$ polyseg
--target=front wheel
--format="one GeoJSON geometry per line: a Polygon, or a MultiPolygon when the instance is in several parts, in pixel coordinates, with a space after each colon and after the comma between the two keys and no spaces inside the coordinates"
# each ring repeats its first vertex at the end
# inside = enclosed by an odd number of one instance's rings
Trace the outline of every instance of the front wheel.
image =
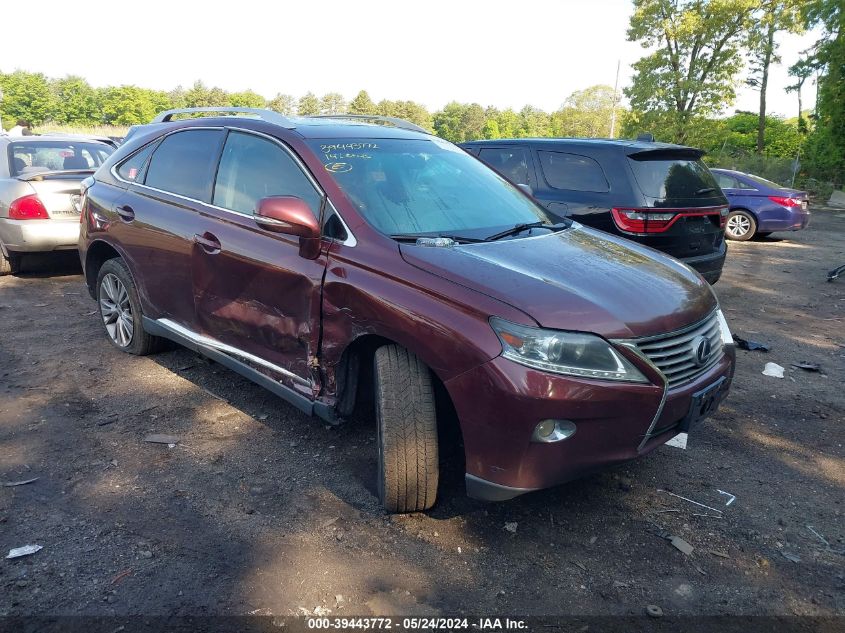
{"type": "Polygon", "coordinates": [[[130,272],[124,261],[118,257],[105,262],[99,272],[97,282],[97,299],[104,328],[112,344],[121,350],[134,355],[146,355],[157,351],[161,346],[161,339],[151,335],[144,330],[142,322],[142,314],[139,297],[130,272]]]}
{"type": "Polygon", "coordinates": [[[422,511],[430,508],[435,502],[438,484],[438,439],[434,390],[429,369],[414,355],[398,345],[387,345],[376,350],[374,364],[375,405],[378,430],[378,488],[380,501],[388,512],[400,513],[422,511]]]}
{"type": "Polygon", "coordinates": [[[727,219],[725,232],[729,239],[740,241],[746,241],[753,237],[756,231],[756,221],[753,215],[743,210],[735,210],[730,213],[727,219]]]}

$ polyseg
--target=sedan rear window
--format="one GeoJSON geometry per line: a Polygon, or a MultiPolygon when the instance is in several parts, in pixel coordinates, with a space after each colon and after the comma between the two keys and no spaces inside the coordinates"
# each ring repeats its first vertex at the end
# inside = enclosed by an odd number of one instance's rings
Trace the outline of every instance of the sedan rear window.
{"type": "Polygon", "coordinates": [[[653,158],[647,153],[644,155],[632,156],[628,159],[637,182],[643,194],[651,198],[664,199],[686,199],[711,197],[719,191],[719,186],[711,173],[701,160],[688,158],[671,158],[659,153],[653,158]]]}
{"type": "Polygon", "coordinates": [[[12,177],[33,175],[33,174],[57,171],[97,169],[115,149],[105,144],[70,141],[25,141],[11,143],[8,148],[10,172],[12,177]]]}

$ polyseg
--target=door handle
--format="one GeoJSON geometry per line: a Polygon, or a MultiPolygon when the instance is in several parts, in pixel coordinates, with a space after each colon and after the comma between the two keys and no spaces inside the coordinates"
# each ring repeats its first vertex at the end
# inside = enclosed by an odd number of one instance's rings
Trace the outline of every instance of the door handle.
{"type": "Polygon", "coordinates": [[[194,243],[200,246],[205,253],[214,254],[219,253],[221,249],[221,244],[217,237],[207,231],[205,234],[195,234],[193,238],[194,243]]]}
{"type": "Polygon", "coordinates": [[[126,222],[132,222],[135,218],[135,213],[131,206],[127,205],[116,206],[116,211],[122,220],[126,222]]]}

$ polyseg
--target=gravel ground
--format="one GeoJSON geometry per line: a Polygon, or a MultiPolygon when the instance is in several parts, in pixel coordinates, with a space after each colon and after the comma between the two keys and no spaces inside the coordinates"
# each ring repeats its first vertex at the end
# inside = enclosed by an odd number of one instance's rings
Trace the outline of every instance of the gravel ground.
{"type": "Polygon", "coordinates": [[[8,483],[38,477],[32,484],[0,488],[0,550],[36,543],[44,548],[30,557],[0,561],[0,615],[59,614],[213,615],[323,613],[335,615],[404,614],[642,614],[647,605],[659,605],[665,614],[845,614],[845,448],[845,279],[826,284],[824,272],[845,261],[845,212],[817,210],[809,230],[731,245],[726,272],[716,289],[735,334],[772,345],[769,353],[740,351],[734,389],[718,414],[696,429],[686,450],[667,447],[618,469],[501,504],[488,505],[465,498],[457,463],[447,463],[438,503],[431,513],[386,517],[374,496],[374,427],[365,420],[330,429],[227,370],[180,348],[147,358],[125,356],[108,344],[72,253],[30,261],[35,272],[0,279],[0,480],[8,483]],[[679,536],[695,549],[686,555],[659,536],[662,532],[679,536]],[[787,367],[783,380],[760,374],[767,360],[787,367]],[[150,432],[176,435],[178,445],[144,443],[150,432]],[[721,517],[669,495],[665,489],[721,510],[721,517]],[[821,365],[819,374],[789,367],[800,360],[821,365]],[[731,506],[718,489],[737,496],[731,506]]]}

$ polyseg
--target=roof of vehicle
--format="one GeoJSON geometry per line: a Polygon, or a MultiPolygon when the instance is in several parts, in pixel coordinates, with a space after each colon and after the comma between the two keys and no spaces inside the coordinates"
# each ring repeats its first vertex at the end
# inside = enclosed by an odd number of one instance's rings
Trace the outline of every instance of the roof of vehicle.
{"type": "Polygon", "coordinates": [[[44,142],[46,143],[59,141],[60,142],[89,142],[108,146],[113,148],[112,144],[95,138],[81,135],[55,135],[52,134],[48,135],[13,136],[5,135],[0,136],[0,143],[4,142],[8,144],[15,142],[37,143],[44,142]]]}
{"type": "Polygon", "coordinates": [[[628,149],[630,153],[653,150],[670,150],[674,149],[683,150],[696,149],[686,146],[667,143],[635,140],[631,139],[585,138],[521,138],[519,139],[497,139],[468,141],[460,144],[461,146],[476,145],[500,145],[523,144],[527,143],[539,145],[559,145],[564,144],[571,147],[602,148],[620,147],[628,149]]]}

